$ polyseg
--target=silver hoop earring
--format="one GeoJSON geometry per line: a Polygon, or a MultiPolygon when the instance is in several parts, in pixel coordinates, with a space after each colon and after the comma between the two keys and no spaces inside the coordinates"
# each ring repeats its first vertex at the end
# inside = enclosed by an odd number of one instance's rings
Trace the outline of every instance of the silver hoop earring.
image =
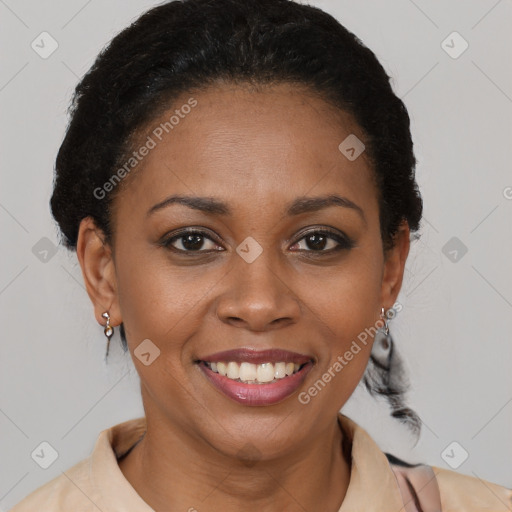
{"type": "Polygon", "coordinates": [[[376,332],[371,352],[372,357],[374,362],[379,365],[383,369],[389,369],[390,357],[392,349],[393,340],[390,334],[389,327],[388,316],[386,313],[384,308],[382,306],[380,317],[384,323],[383,327],[379,327],[376,332]]]}
{"type": "Polygon", "coordinates": [[[102,314],[102,317],[106,319],[106,324],[104,329],[104,333],[107,338],[107,345],[106,354],[105,358],[107,358],[109,353],[109,350],[110,340],[113,335],[114,331],[114,329],[110,324],[110,316],[108,312],[109,311],[107,311],[102,314]]]}
{"type": "Polygon", "coordinates": [[[380,317],[384,322],[383,332],[387,337],[389,334],[389,326],[388,315],[385,311],[384,307],[381,307],[381,312],[380,317]]]}

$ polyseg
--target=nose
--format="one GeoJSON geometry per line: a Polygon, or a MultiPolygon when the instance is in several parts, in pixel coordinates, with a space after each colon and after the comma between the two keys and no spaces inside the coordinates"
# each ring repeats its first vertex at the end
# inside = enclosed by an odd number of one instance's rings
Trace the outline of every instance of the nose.
{"type": "Polygon", "coordinates": [[[231,325],[254,331],[264,331],[283,327],[297,322],[301,313],[300,302],[293,290],[293,278],[281,268],[271,264],[271,260],[265,257],[265,250],[254,262],[248,263],[241,258],[234,262],[235,267],[225,276],[228,281],[226,289],[218,299],[216,306],[216,313],[220,320],[231,325]]]}

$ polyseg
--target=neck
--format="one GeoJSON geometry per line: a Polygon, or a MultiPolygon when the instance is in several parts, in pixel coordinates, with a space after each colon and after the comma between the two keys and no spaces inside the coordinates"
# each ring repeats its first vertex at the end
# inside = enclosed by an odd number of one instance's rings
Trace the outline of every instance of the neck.
{"type": "Polygon", "coordinates": [[[269,460],[248,459],[242,460],[221,454],[210,445],[184,435],[182,429],[175,432],[171,429],[152,429],[149,423],[147,433],[119,464],[121,471],[143,500],[157,512],[171,510],[185,510],[207,512],[222,510],[226,512],[243,510],[247,512],[260,512],[264,510],[286,510],[291,512],[309,510],[322,510],[326,512],[338,512],[346,493],[350,476],[350,465],[342,451],[343,435],[336,418],[324,433],[290,454],[269,460]]]}

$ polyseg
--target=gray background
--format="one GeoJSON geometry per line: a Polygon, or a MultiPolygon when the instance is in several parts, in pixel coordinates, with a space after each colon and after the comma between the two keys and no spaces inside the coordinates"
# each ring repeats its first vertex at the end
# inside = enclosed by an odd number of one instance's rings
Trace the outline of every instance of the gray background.
{"type": "MultiPolygon", "coordinates": [[[[512,171],[511,117],[512,107],[512,6],[510,1],[369,1],[319,0],[311,2],[333,14],[375,52],[393,79],[394,88],[409,109],[418,164],[417,177],[426,204],[421,240],[413,243],[399,300],[404,307],[390,326],[406,362],[412,387],[407,399],[425,423],[417,445],[405,427],[390,418],[386,403],[372,399],[360,386],[342,412],[361,424],[384,449],[410,461],[421,461],[447,468],[459,464],[456,471],[512,487],[512,341],[512,171]],[[464,40],[448,36],[456,30],[470,46],[457,59],[464,40]],[[464,450],[470,455],[462,464],[464,450]]],[[[100,430],[143,414],[138,377],[129,358],[122,353],[117,332],[113,339],[108,367],[103,361],[105,346],[103,330],[95,321],[75,254],[56,247],[57,233],[49,213],[53,163],[66,126],[66,107],[79,77],[88,69],[104,43],[155,2],[147,0],[69,1],[0,0],[0,39],[3,48],[0,73],[1,137],[1,175],[0,207],[1,239],[0,302],[2,337],[0,360],[0,508],[8,509],[28,493],[89,455],[100,430]],[[58,451],[58,458],[45,470],[35,463],[30,454],[45,440],[58,451]],[[58,42],[58,49],[45,60],[31,48],[33,40],[48,51],[51,42],[38,36],[45,30],[58,42]]]]}

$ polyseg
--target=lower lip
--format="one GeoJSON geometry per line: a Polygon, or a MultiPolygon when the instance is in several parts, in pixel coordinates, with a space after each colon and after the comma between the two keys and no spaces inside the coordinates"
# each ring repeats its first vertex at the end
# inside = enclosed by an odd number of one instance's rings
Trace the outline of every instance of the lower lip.
{"type": "Polygon", "coordinates": [[[298,372],[272,383],[264,384],[246,384],[232,380],[213,371],[203,363],[198,364],[210,381],[218,389],[225,395],[235,401],[241,404],[251,406],[263,406],[275,404],[284,400],[294,393],[302,383],[313,365],[310,361],[304,365],[298,372]]]}

